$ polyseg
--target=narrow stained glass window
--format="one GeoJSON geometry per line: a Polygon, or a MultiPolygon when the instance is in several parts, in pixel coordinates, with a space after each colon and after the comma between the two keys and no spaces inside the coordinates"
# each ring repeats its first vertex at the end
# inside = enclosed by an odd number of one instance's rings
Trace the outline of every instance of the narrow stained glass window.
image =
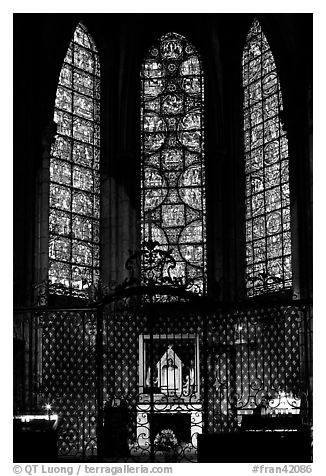
{"type": "Polygon", "coordinates": [[[292,287],[290,208],[288,142],[281,118],[283,107],[280,85],[275,63],[270,47],[258,21],[255,19],[247,37],[242,60],[244,96],[244,136],[246,187],[246,281],[248,297],[292,287]]]}
{"type": "Polygon", "coordinates": [[[50,166],[49,237],[49,291],[53,294],[61,294],[82,297],[86,296],[84,288],[99,279],[99,188],[100,104],[100,82],[99,59],[96,47],[84,25],[78,24],[64,60],[60,74],[55,103],[54,120],[57,125],[57,136],[51,151],[50,166]]]}
{"type": "Polygon", "coordinates": [[[176,261],[176,266],[172,271],[172,277],[192,291],[200,293],[206,293],[206,247],[204,145],[204,81],[201,60],[197,51],[183,36],[175,33],[167,33],[151,49],[146,57],[141,70],[141,142],[142,164],[141,192],[142,204],[142,240],[151,239],[158,242],[160,247],[165,250],[173,250],[172,255],[176,261]]]}

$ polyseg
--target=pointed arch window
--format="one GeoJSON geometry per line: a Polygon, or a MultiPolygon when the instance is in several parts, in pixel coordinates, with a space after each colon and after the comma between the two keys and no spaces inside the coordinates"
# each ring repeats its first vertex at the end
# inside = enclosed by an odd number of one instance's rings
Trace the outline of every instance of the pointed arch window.
{"type": "Polygon", "coordinates": [[[292,287],[291,244],[290,211],[289,170],[288,141],[286,133],[283,128],[282,119],[283,103],[279,79],[272,51],[257,19],[255,19],[248,33],[242,59],[242,67],[244,94],[244,131],[246,194],[246,283],[248,297],[285,289],[292,287]]]}
{"type": "MultiPolygon", "coordinates": [[[[151,239],[158,242],[161,249],[172,250],[172,255],[177,262],[171,273],[176,282],[186,285],[187,289],[203,294],[206,290],[206,221],[204,151],[204,80],[201,59],[195,48],[182,36],[176,33],[168,33],[160,38],[158,42],[151,48],[143,63],[141,72],[141,237],[143,241],[151,239]]],[[[146,264],[142,263],[143,271],[146,264]]]]}
{"type": "Polygon", "coordinates": [[[61,294],[80,297],[86,297],[84,287],[99,279],[99,245],[100,191],[99,181],[100,129],[100,79],[99,56],[95,45],[85,26],[80,23],[76,29],[63,63],[57,88],[54,113],[54,121],[57,125],[57,135],[51,151],[50,164],[49,232],[49,290],[51,294],[61,294]]]}

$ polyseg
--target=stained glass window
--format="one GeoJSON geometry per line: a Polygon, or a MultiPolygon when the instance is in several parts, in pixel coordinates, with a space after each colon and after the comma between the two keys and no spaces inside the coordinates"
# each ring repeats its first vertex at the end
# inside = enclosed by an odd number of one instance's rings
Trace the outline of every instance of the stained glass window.
{"type": "Polygon", "coordinates": [[[54,120],[57,125],[57,135],[51,151],[50,166],[49,233],[49,293],[85,297],[85,289],[89,284],[97,281],[99,277],[99,197],[100,187],[99,183],[100,109],[100,78],[99,59],[96,47],[84,25],[78,24],[64,60],[59,79],[55,101],[54,120]]]}
{"type": "Polygon", "coordinates": [[[289,170],[288,143],[287,136],[283,127],[282,118],[283,105],[280,84],[272,51],[257,19],[255,19],[247,37],[242,60],[244,96],[244,133],[246,192],[246,258],[247,276],[246,283],[248,297],[292,287],[291,244],[290,211],[289,170]]]}
{"type": "Polygon", "coordinates": [[[174,33],[167,33],[150,50],[143,63],[141,71],[141,136],[142,176],[141,180],[142,218],[141,233],[143,242],[149,239],[158,242],[160,247],[165,250],[172,250],[172,255],[176,262],[176,266],[172,271],[173,278],[195,292],[202,293],[206,292],[206,244],[204,147],[204,80],[200,56],[193,46],[181,35],[174,33]]]}

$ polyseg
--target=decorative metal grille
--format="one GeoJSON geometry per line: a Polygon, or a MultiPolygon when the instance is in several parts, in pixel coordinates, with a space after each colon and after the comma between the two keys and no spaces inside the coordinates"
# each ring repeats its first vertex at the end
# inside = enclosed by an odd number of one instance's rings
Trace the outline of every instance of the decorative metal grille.
{"type": "Polygon", "coordinates": [[[130,461],[163,462],[165,450],[171,450],[171,456],[174,462],[194,462],[197,458],[197,434],[203,432],[203,408],[200,390],[200,372],[199,339],[201,320],[197,314],[184,314],[186,302],[176,302],[174,295],[148,295],[144,298],[144,294],[123,297],[105,307],[103,333],[103,397],[106,402],[106,413],[109,425],[104,433],[104,458],[111,461],[122,457],[130,461]],[[178,389],[173,388],[172,377],[168,389],[161,380],[160,385],[152,383],[151,376],[155,377],[155,370],[164,373],[164,364],[158,365],[168,354],[173,356],[174,365],[181,372],[178,389]],[[175,438],[174,444],[169,448],[158,442],[162,431],[172,431],[175,438]],[[121,410],[114,405],[116,401],[125,407],[125,430],[120,424],[115,425],[114,415],[116,411],[121,416],[121,410]],[[122,433],[127,445],[117,439],[122,433]],[[195,377],[191,380],[191,368],[195,377]]]}
{"type": "Polygon", "coordinates": [[[246,252],[247,274],[246,284],[248,297],[292,287],[290,208],[289,173],[288,142],[282,119],[283,104],[281,90],[275,62],[270,47],[257,19],[256,18],[248,34],[242,58],[244,97],[244,130],[246,185],[246,252]]]}
{"type": "Polygon", "coordinates": [[[55,103],[54,119],[58,127],[58,133],[51,152],[50,167],[49,251],[49,292],[53,294],[64,294],[82,297],[87,297],[84,288],[99,279],[99,220],[100,206],[99,199],[100,187],[99,183],[100,109],[100,78],[99,59],[96,47],[84,25],[78,24],[66,55],[60,74],[55,103]]]}
{"type": "Polygon", "coordinates": [[[60,456],[73,456],[82,459],[94,456],[97,452],[97,429],[96,425],[98,408],[97,395],[96,342],[96,312],[79,310],[71,311],[61,311],[38,313],[38,326],[41,332],[40,351],[42,358],[39,387],[39,397],[42,404],[47,403],[51,404],[53,412],[59,415],[60,421],[60,426],[58,442],[58,452],[60,456]]]}
{"type": "MultiPolygon", "coordinates": [[[[142,66],[141,73],[141,132],[142,174],[141,181],[142,221],[141,230],[142,240],[155,240],[163,250],[172,250],[172,255],[176,262],[173,272],[174,277],[187,286],[188,290],[204,294],[206,290],[206,223],[204,153],[204,80],[200,57],[194,47],[182,36],[175,33],[168,33],[160,38],[157,44],[152,47],[142,66]]],[[[142,268],[146,270],[146,263],[142,263],[142,268]]]]}
{"type": "Polygon", "coordinates": [[[102,458],[107,461],[163,462],[167,452],[172,460],[178,462],[197,462],[197,435],[242,431],[246,418],[261,412],[267,401],[269,411],[281,416],[280,423],[289,412],[291,421],[308,429],[311,424],[311,392],[309,385],[312,361],[311,350],[312,328],[311,306],[303,303],[227,309],[215,309],[202,298],[175,301],[174,294],[160,299],[158,290],[144,298],[144,290],[134,287],[110,298],[102,313],[97,313],[93,310],[42,310],[26,313],[20,311],[15,322],[15,339],[25,357],[25,370],[16,376],[16,411],[34,413],[36,408],[44,412],[44,404],[50,403],[54,412],[59,414],[61,421],[58,446],[59,457],[72,457],[81,460],[102,458]],[[172,358],[174,376],[169,383],[164,382],[164,367],[172,358]],[[170,443],[166,446],[166,432],[172,432],[170,443]]]}
{"type": "Polygon", "coordinates": [[[233,431],[240,427],[244,415],[250,415],[262,406],[264,402],[272,402],[274,410],[281,406],[281,398],[286,398],[288,412],[291,408],[295,414],[301,412],[301,417],[305,419],[309,395],[305,381],[306,377],[305,372],[309,351],[305,347],[305,336],[310,335],[310,326],[309,308],[290,306],[271,306],[224,313],[210,317],[208,323],[208,373],[209,377],[208,388],[209,397],[208,418],[209,432],[233,431]]]}

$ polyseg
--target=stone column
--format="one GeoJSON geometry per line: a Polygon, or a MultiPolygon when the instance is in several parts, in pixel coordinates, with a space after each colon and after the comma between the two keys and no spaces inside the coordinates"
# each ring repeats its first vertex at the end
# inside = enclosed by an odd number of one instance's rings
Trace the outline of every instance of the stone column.
{"type": "Polygon", "coordinates": [[[34,255],[34,303],[38,305],[47,305],[48,275],[49,260],[48,253],[49,231],[49,204],[50,182],[50,163],[51,147],[55,139],[57,125],[53,122],[45,126],[42,137],[42,146],[43,150],[41,167],[37,176],[36,222],[35,244],[34,255]]]}

